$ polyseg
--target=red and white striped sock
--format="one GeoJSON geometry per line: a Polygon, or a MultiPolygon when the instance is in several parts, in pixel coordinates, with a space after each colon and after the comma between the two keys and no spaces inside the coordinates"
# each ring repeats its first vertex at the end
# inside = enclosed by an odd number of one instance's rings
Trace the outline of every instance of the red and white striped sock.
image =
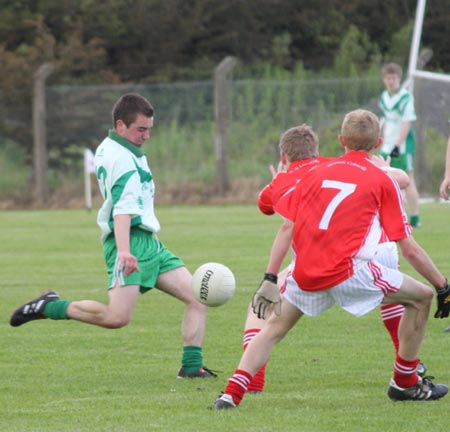
{"type": "Polygon", "coordinates": [[[239,405],[244,396],[245,392],[247,391],[247,387],[250,382],[253,376],[244,370],[236,369],[232,377],[228,379],[228,383],[223,393],[230,395],[232,397],[233,401],[236,405],[239,405]]]}
{"type": "Polygon", "coordinates": [[[244,331],[243,340],[243,344],[244,352],[248,345],[253,339],[261,330],[260,328],[249,328],[251,329],[247,329],[244,331]]]}
{"type": "Polygon", "coordinates": [[[403,315],[404,309],[404,305],[394,304],[387,304],[385,305],[381,305],[380,309],[382,321],[390,336],[394,346],[395,352],[397,355],[399,347],[398,330],[400,321],[403,315]]]}
{"type": "MultiPolygon", "coordinates": [[[[253,377],[252,381],[248,385],[247,392],[262,392],[264,388],[265,382],[265,374],[266,364],[264,364],[257,372],[253,377]]],[[[261,329],[256,328],[253,328],[245,330],[243,340],[243,347],[245,352],[248,345],[253,338],[259,333],[261,329]]]]}
{"type": "Polygon", "coordinates": [[[419,359],[410,360],[406,360],[402,358],[397,354],[394,366],[394,378],[395,382],[398,386],[402,388],[406,388],[414,386],[418,381],[418,376],[416,372],[419,361],[419,359]]]}

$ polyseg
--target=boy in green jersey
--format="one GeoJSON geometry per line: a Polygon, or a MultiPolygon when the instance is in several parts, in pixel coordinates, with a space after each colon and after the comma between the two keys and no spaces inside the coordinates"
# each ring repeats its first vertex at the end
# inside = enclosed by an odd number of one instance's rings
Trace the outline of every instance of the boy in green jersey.
{"type": "Polygon", "coordinates": [[[104,202],[98,213],[97,221],[100,228],[104,254],[108,272],[109,301],[107,305],[92,300],[74,301],[62,300],[54,290],[44,292],[41,296],[17,308],[11,317],[10,323],[14,328],[32,320],[47,318],[56,320],[71,319],[112,329],[123,327],[130,322],[139,294],[156,288],[182,301],[186,305],[182,323],[183,353],[178,378],[207,378],[217,376],[204,366],[202,347],[206,325],[207,307],[195,300],[190,286],[192,277],[180,259],[167,249],[157,236],[161,227],[154,211],[154,182],[142,145],[149,139],[154,120],[154,108],[145,98],[137,94],[125,94],[115,104],[112,112],[113,128],[96,150],[95,159],[96,174],[104,202]]]}
{"type": "Polygon", "coordinates": [[[385,158],[390,155],[392,167],[401,169],[407,173],[410,179],[410,183],[405,192],[410,215],[409,219],[411,226],[416,227],[420,226],[419,213],[419,196],[414,179],[414,159],[416,148],[416,141],[412,123],[416,118],[413,95],[400,86],[402,75],[402,69],[398,64],[392,63],[388,63],[383,66],[382,71],[382,77],[385,88],[379,100],[379,104],[381,111],[382,122],[383,142],[379,153],[385,158]]]}

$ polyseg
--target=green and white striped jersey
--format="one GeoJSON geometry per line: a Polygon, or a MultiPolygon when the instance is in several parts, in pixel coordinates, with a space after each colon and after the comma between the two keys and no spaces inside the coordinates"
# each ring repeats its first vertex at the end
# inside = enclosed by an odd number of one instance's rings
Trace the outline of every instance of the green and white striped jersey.
{"type": "Polygon", "coordinates": [[[95,168],[99,186],[104,201],[98,213],[97,222],[101,230],[102,242],[114,229],[114,215],[127,214],[132,215],[131,226],[138,226],[143,229],[156,233],[160,230],[160,224],[154,213],[154,196],[155,188],[152,175],[145,154],[142,150],[119,135],[111,129],[108,135],[98,147],[95,153],[95,168]]]}
{"type": "MultiPolygon", "coordinates": [[[[382,94],[379,100],[379,105],[382,112],[382,117],[384,120],[384,130],[383,143],[380,150],[385,153],[390,154],[396,145],[402,127],[402,123],[406,121],[416,121],[416,116],[413,95],[403,88],[401,88],[394,94],[390,94],[386,89],[382,94]]],[[[405,154],[405,151],[411,152],[415,152],[415,140],[413,128],[411,127],[410,132],[407,137],[408,145],[406,149],[404,142],[400,147],[400,152],[405,154]]]]}

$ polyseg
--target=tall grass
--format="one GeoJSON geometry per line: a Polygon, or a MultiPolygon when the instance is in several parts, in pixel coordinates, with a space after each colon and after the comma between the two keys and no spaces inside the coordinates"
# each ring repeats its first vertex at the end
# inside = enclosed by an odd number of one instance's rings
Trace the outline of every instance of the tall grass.
{"type": "MultiPolygon", "coordinates": [[[[215,183],[217,174],[214,143],[216,130],[214,120],[213,81],[148,85],[100,86],[69,87],[57,86],[48,88],[48,125],[59,124],[58,128],[49,127],[49,185],[52,192],[68,187],[63,183],[78,184],[83,180],[83,151],[85,147],[95,148],[104,137],[110,125],[110,110],[115,100],[123,93],[133,91],[144,94],[156,107],[155,125],[152,138],[145,146],[155,176],[160,186],[175,189],[189,185],[200,193],[215,183]]],[[[267,165],[277,162],[279,137],[287,128],[307,122],[318,132],[322,155],[335,156],[341,152],[337,137],[342,119],[346,112],[361,107],[377,110],[377,99],[383,85],[373,69],[363,78],[331,78],[325,73],[316,77],[307,72],[300,66],[291,73],[267,67],[261,73],[261,79],[234,79],[229,82],[230,120],[228,132],[228,172],[231,180],[249,179],[261,187],[268,179],[267,165]]],[[[25,159],[16,144],[0,142],[0,198],[28,194],[31,179],[31,159],[25,159]],[[16,147],[20,152],[14,153],[9,150],[16,147]]],[[[422,152],[425,161],[420,167],[428,171],[427,175],[420,171],[419,189],[434,194],[443,172],[446,139],[430,127],[426,132],[427,149],[422,152]]],[[[77,189],[82,193],[83,187],[77,189]]]]}
{"type": "MultiPolygon", "coordinates": [[[[315,319],[304,318],[274,351],[267,369],[266,391],[260,395],[248,395],[237,410],[218,412],[211,409],[213,401],[236,366],[242,352],[242,331],[247,305],[262,276],[272,240],[280,223],[280,218],[260,216],[255,206],[162,207],[157,210],[163,227],[159,237],[170,249],[182,257],[190,271],[206,261],[220,261],[233,269],[237,282],[236,294],[225,306],[210,309],[204,349],[206,366],[222,371],[216,380],[184,381],[175,378],[181,357],[180,325],[183,308],[179,302],[159,292],[147,293],[139,299],[133,320],[125,329],[111,331],[71,321],[37,321],[15,329],[8,325],[9,315],[17,305],[36,296],[43,289],[54,288],[65,298],[106,300],[105,273],[94,212],[77,210],[0,212],[2,278],[0,294],[0,332],[2,336],[0,355],[0,430],[11,432],[39,432],[242,431],[363,431],[446,430],[449,396],[438,402],[394,403],[387,399],[386,390],[392,372],[393,349],[377,310],[357,320],[336,308],[315,319]]],[[[446,276],[450,274],[448,251],[450,247],[450,206],[435,204],[421,205],[423,227],[413,232],[446,276]]],[[[450,333],[443,332],[450,322],[431,318],[421,355],[438,382],[450,383],[449,361],[450,333]]],[[[416,274],[402,259],[402,270],[412,275],[416,274]]]]}
{"type": "Polygon", "coordinates": [[[11,198],[20,199],[22,194],[26,193],[26,187],[30,181],[30,173],[25,164],[25,155],[23,150],[13,142],[0,137],[0,199],[11,198]]]}

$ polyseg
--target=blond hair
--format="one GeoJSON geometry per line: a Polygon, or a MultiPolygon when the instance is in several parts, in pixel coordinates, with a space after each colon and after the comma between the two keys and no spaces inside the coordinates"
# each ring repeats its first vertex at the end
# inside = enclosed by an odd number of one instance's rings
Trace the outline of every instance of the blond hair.
{"type": "Polygon", "coordinates": [[[347,113],[343,121],[341,129],[341,134],[345,141],[346,146],[349,150],[353,150],[369,152],[374,148],[380,135],[380,125],[378,117],[373,113],[369,111],[360,109],[347,113]]]}
{"type": "Polygon", "coordinates": [[[302,125],[290,128],[281,135],[279,146],[280,150],[285,154],[287,159],[291,162],[297,160],[301,160],[311,158],[319,157],[319,141],[317,136],[311,127],[303,123],[302,125]]]}

